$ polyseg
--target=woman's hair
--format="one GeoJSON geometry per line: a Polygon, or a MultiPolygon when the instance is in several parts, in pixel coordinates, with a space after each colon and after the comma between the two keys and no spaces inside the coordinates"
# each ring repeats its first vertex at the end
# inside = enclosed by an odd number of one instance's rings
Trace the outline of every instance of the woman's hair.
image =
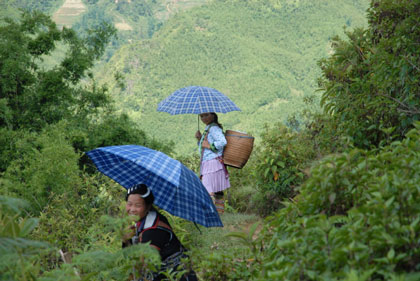
{"type": "Polygon", "coordinates": [[[216,123],[223,131],[223,128],[222,124],[219,123],[218,119],[218,115],[216,113],[212,112],[211,113],[214,117],[214,118],[213,122],[216,123]]]}
{"type": "Polygon", "coordinates": [[[127,190],[126,199],[127,202],[129,195],[135,194],[139,194],[144,200],[147,206],[149,206],[153,204],[154,202],[154,197],[152,191],[144,184],[139,184],[132,187],[127,190]]]}

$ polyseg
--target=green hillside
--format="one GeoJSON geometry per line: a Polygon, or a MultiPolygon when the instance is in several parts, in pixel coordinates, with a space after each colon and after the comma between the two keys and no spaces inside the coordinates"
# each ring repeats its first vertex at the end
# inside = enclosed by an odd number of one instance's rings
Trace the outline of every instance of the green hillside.
{"type": "Polygon", "coordinates": [[[116,1],[104,0],[40,0],[36,1],[26,0],[8,0],[6,1],[0,1],[0,18],[7,17],[18,18],[18,9],[39,10],[51,16],[54,21],[60,29],[64,26],[73,28],[77,32],[82,35],[86,34],[85,31],[101,25],[104,21],[109,23],[115,27],[117,31],[117,35],[107,47],[102,61],[109,59],[120,46],[133,41],[151,37],[155,31],[159,29],[164,22],[173,15],[181,11],[187,10],[204,3],[209,0],[183,0],[179,1],[167,0],[120,0],[116,1]]]}
{"type": "Polygon", "coordinates": [[[117,35],[108,46],[103,60],[107,60],[124,44],[142,39],[149,38],[155,33],[168,18],[182,10],[187,10],[195,6],[203,4],[207,0],[185,0],[181,1],[163,0],[120,0],[116,1],[102,0],[65,0],[63,5],[59,9],[55,11],[53,17],[56,23],[60,26],[65,25],[74,29],[79,33],[83,34],[87,29],[91,29],[101,24],[105,21],[113,25],[117,30],[117,35]]]}
{"type": "Polygon", "coordinates": [[[250,132],[258,137],[264,124],[279,121],[286,121],[289,115],[300,111],[304,105],[303,98],[314,94],[317,87],[316,80],[320,73],[317,64],[319,59],[327,56],[330,51],[329,43],[332,37],[338,34],[343,36],[343,25],[350,29],[366,25],[365,12],[369,4],[367,0],[311,1],[223,1],[219,0],[175,15],[149,40],[144,40],[123,46],[113,57],[100,74],[101,82],[107,82],[121,110],[126,112],[137,121],[148,134],[160,139],[173,139],[176,143],[175,151],[190,154],[195,151],[194,133],[197,128],[197,117],[192,115],[171,116],[156,110],[158,103],[178,88],[190,85],[201,85],[215,88],[229,96],[243,111],[219,116],[224,128],[250,132]],[[124,78],[124,86],[119,88],[113,78],[118,71],[124,78]]]}

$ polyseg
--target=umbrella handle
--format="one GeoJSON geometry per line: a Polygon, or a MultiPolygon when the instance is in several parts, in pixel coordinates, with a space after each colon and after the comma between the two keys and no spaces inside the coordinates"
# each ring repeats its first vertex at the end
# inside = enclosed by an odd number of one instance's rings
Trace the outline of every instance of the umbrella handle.
{"type": "Polygon", "coordinates": [[[197,115],[198,119],[198,132],[200,129],[199,130],[200,125],[200,119],[199,115],[197,115]]]}

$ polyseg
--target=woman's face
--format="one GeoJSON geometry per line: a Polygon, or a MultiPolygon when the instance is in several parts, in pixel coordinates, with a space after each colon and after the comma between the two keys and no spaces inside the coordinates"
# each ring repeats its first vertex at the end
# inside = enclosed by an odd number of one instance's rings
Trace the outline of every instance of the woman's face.
{"type": "Polygon", "coordinates": [[[207,125],[213,122],[214,120],[214,115],[211,113],[203,113],[199,115],[201,116],[200,117],[202,122],[207,125]]]}
{"type": "Polygon", "coordinates": [[[140,220],[141,219],[147,215],[148,209],[144,199],[138,194],[131,194],[133,195],[129,195],[127,200],[126,207],[126,211],[128,215],[138,216],[140,220]]]}

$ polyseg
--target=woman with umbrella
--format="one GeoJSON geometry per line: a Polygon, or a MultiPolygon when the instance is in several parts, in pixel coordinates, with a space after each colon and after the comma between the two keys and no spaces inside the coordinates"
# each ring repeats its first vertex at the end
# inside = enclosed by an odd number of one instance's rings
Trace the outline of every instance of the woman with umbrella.
{"type": "MultiPolygon", "coordinates": [[[[179,261],[186,256],[184,248],[172,230],[168,220],[153,207],[155,205],[171,214],[202,225],[206,227],[224,227],[216,209],[199,177],[194,172],[178,161],[161,152],[140,145],[120,145],[116,146],[100,147],[87,152],[87,154],[100,172],[109,177],[127,189],[126,198],[127,203],[126,208],[127,214],[135,216],[137,222],[128,235],[124,237],[123,248],[133,244],[150,242],[151,246],[157,248],[162,260],[161,270],[173,269],[178,270],[185,270],[179,261]]],[[[189,271],[180,279],[186,281],[192,281],[197,280],[194,271],[189,271]]],[[[163,276],[155,273],[152,280],[161,280],[163,276]]]]}
{"type": "Polygon", "coordinates": [[[215,201],[215,195],[219,201],[214,202],[219,206],[218,212],[222,213],[224,209],[223,190],[230,186],[227,170],[222,160],[223,150],[227,143],[222,131],[222,127],[218,122],[218,118],[215,112],[222,113],[226,113],[232,111],[240,111],[240,109],[226,96],[217,90],[213,88],[202,86],[189,86],[177,90],[158,104],[158,111],[167,112],[172,115],[183,114],[199,114],[202,122],[207,125],[203,134],[198,130],[195,136],[198,141],[201,158],[200,168],[201,172],[200,176],[204,185],[215,201]]]}
{"type": "MultiPolygon", "coordinates": [[[[188,255],[184,254],[186,250],[174,233],[166,217],[161,214],[153,207],[154,197],[150,189],[144,184],[140,184],[128,189],[126,197],[126,210],[128,215],[139,217],[136,225],[132,227],[130,233],[128,233],[123,242],[123,248],[138,243],[146,243],[150,242],[150,245],[158,250],[162,261],[161,271],[171,270],[178,271],[184,270],[181,259],[185,259],[188,255]]],[[[190,271],[179,280],[184,281],[197,281],[194,271],[190,271]]],[[[156,281],[165,279],[164,274],[153,273],[152,279],[146,279],[156,281]]],[[[144,280],[142,278],[138,280],[144,280]]]]}
{"type": "Polygon", "coordinates": [[[230,187],[229,175],[226,167],[224,164],[222,156],[224,148],[227,143],[226,139],[223,133],[223,127],[218,121],[217,113],[211,112],[209,113],[203,113],[199,114],[201,120],[206,126],[203,134],[198,130],[195,135],[196,139],[198,140],[199,152],[201,156],[200,165],[200,177],[203,183],[213,200],[219,213],[224,213],[224,193],[222,191],[230,187]]]}

